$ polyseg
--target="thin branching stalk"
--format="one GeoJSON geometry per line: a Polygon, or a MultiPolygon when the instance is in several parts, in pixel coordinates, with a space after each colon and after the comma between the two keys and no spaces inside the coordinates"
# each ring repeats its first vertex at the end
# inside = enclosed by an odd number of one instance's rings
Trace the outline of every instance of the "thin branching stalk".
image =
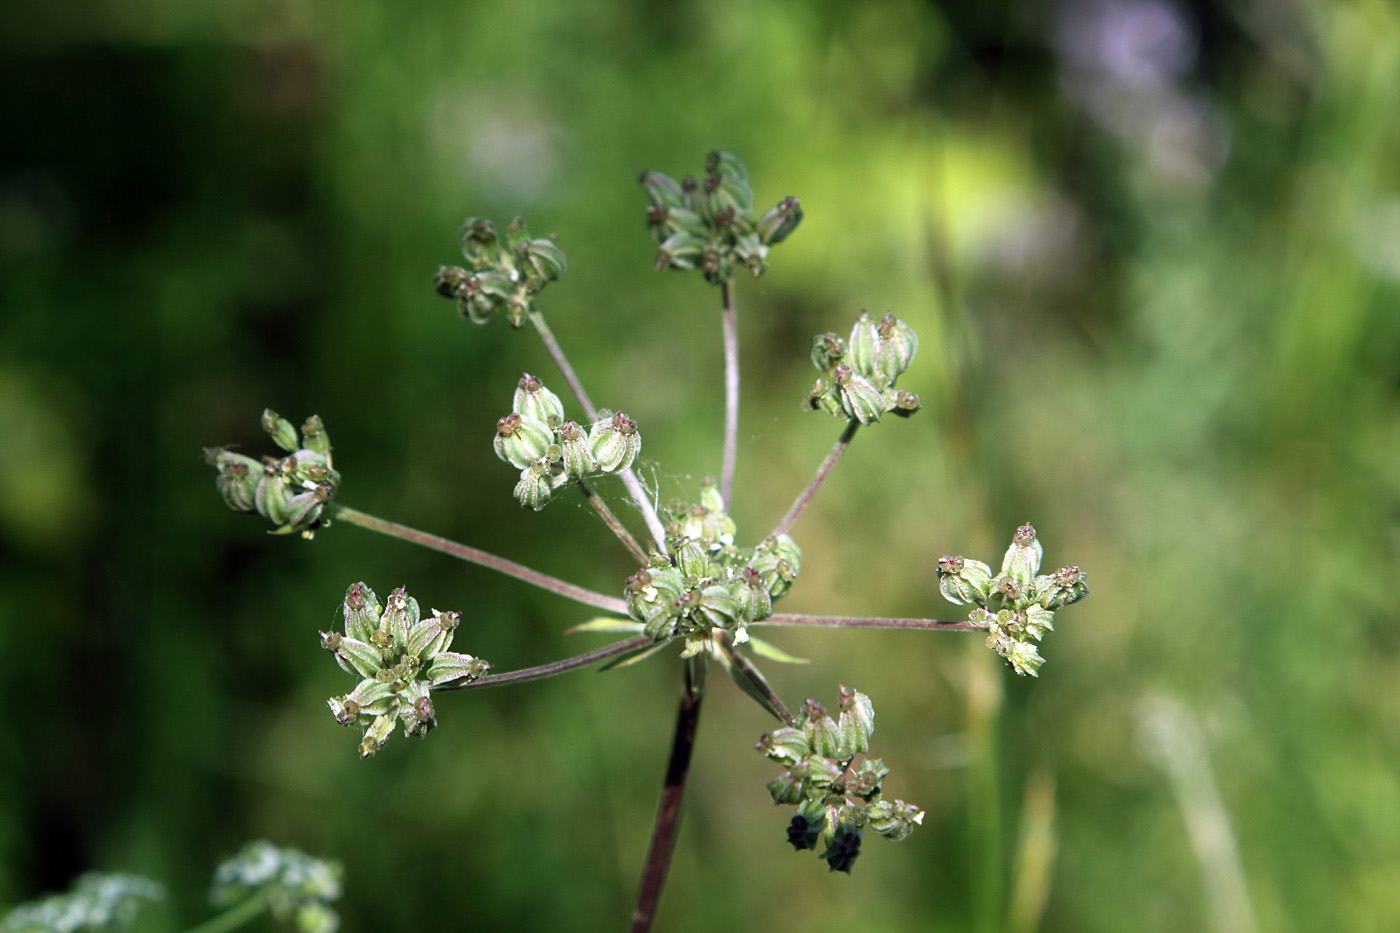
{"type": "Polygon", "coordinates": [[[622,655],[651,643],[654,639],[645,635],[639,635],[575,656],[535,667],[481,676],[471,682],[448,684],[434,688],[435,692],[507,685],[546,678],[587,666],[622,655]]]}
{"type": "Polygon", "coordinates": [[[693,750],[700,709],[702,694],[692,675],[691,667],[687,663],[684,689],[679,708],[670,756],[657,815],[644,868],[631,928],[632,933],[648,933],[652,926],[672,856],[679,824],[680,809],[693,750]]]}
{"type": "Polygon", "coordinates": [[[887,629],[949,631],[988,631],[988,626],[983,623],[974,623],[970,621],[952,621],[915,618],[854,617],[806,615],[780,613],[749,624],[755,626],[765,625],[799,627],[887,629]]]}
{"type": "Polygon", "coordinates": [[[337,503],[329,503],[326,512],[333,519],[342,521],[435,550],[502,573],[580,603],[623,615],[627,615],[627,607],[623,600],[586,589],[484,551],[403,525],[385,520],[337,503]]]}
{"type": "Polygon", "coordinates": [[[654,504],[632,468],[628,467],[619,474],[629,494],[641,513],[659,553],[664,554],[669,553],[665,540],[666,536],[665,528],[660,519],[654,504]]]}
{"type": "Polygon", "coordinates": [[[597,421],[597,410],[585,390],[541,312],[532,310],[527,317],[535,327],[547,350],[559,369],[574,396],[584,410],[590,421],[597,421]]]}
{"type": "MultiPolygon", "coordinates": [[[[527,316],[536,329],[547,351],[556,364],[574,396],[591,422],[598,421],[597,411],[559,343],[550,329],[541,312],[532,310],[527,316]]],[[[655,508],[631,467],[619,473],[626,488],[641,514],[660,552],[666,553],[666,533],[655,508]]]]}
{"type": "Polygon", "coordinates": [[[787,533],[810,502],[849,445],[860,425],[857,420],[852,418],[806,487],[798,496],[787,513],[771,533],[775,536],[787,533]]]}
{"type": "Polygon", "coordinates": [[[205,922],[186,931],[186,933],[228,933],[243,926],[269,909],[269,902],[265,893],[258,892],[205,922]]]}
{"type": "Polygon", "coordinates": [[[648,565],[648,556],[636,540],[616,516],[596,493],[584,477],[578,477],[576,482],[584,497],[642,567],[648,565]]]}
{"type": "Polygon", "coordinates": [[[722,286],[723,310],[722,317],[723,349],[725,372],[725,420],[723,458],[720,491],[727,512],[729,510],[736,467],[740,383],[737,320],[732,281],[723,281],[722,286]]]}

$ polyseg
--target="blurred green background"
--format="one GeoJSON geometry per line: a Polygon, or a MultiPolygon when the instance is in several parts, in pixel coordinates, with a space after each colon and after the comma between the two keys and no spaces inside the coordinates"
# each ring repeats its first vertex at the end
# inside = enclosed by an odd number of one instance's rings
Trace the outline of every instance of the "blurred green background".
{"type": "Polygon", "coordinates": [[[175,930],[201,919],[212,866],[246,840],[263,836],[346,864],[345,930],[618,930],[630,914],[680,689],[676,661],[441,698],[437,733],[362,762],[323,702],[351,685],[316,643],[354,580],[465,613],[457,644],[508,670],[586,650],[599,638],[559,634],[591,611],[476,568],[338,524],[310,542],[277,538],[220,504],[201,446],[272,452],[257,424],[262,407],[327,421],[347,504],[458,539],[597,589],[618,592],[629,560],[575,497],[523,513],[488,441],[521,369],[558,379],[530,333],[462,322],[429,282],[468,213],[557,233],[572,266],[543,306],[596,401],[635,416],[661,497],[686,496],[718,465],[722,404],[717,291],[693,276],[653,273],[636,170],[694,173],[715,146],[745,157],[761,205],[799,194],[808,217],[761,280],[739,282],[745,395],[735,515],[748,542],[771,529],[840,431],[834,419],[802,412],[811,335],[890,308],[921,332],[921,356],[903,382],[925,399],[921,415],[864,431],[794,532],[807,558],[785,611],[955,617],[938,596],[933,563],[947,551],[997,561],[1016,524],[1035,522],[1050,566],[1081,564],[1094,595],[1060,616],[1039,681],[1016,679],[972,635],[782,631],[773,640],[814,663],[768,671],[784,699],[834,702],[838,681],[873,694],[890,792],[928,809],[922,830],[897,846],[873,838],[849,879],[792,850],[763,785],[777,770],[750,749],[772,721],[723,680],[708,699],[660,930],[1396,930],[1400,922],[1400,636],[1394,604],[1400,503],[1400,15],[1387,0],[1073,0],[940,4],[902,0],[535,3],[93,0],[0,10],[0,735],[0,906],[30,899],[93,867],[152,875],[172,890],[146,928],[175,930]]]}

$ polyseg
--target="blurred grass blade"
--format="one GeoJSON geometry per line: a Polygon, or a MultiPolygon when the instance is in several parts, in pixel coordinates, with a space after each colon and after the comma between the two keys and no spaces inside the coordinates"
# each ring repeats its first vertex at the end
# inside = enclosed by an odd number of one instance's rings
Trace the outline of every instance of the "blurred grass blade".
{"type": "Polygon", "coordinates": [[[1020,837],[1017,854],[1010,913],[1006,929],[1012,933],[1032,933],[1039,928],[1048,894],[1058,845],[1054,777],[1045,769],[1035,769],[1027,775],[1022,803],[1020,837]]]}
{"type": "Polygon", "coordinates": [[[1199,864],[1206,901],[1215,929],[1250,933],[1258,928],[1240,854],[1228,812],[1211,768],[1206,740],[1192,713],[1182,701],[1164,693],[1144,698],[1138,713],[1138,738],[1149,758],[1168,776],[1185,822],[1186,832],[1199,864]]]}

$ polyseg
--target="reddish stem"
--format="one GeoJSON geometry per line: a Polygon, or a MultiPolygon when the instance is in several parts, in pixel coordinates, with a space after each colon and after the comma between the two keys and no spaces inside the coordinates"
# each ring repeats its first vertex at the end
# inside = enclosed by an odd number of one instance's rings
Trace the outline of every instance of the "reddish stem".
{"type": "Polygon", "coordinates": [[[851,419],[840,437],[817,470],[812,479],[795,500],[788,512],[773,530],[772,535],[775,536],[787,533],[810,502],[844,452],[860,425],[857,420],[851,419]]]}
{"type": "Polygon", "coordinates": [[[632,933],[648,933],[651,929],[673,853],[679,823],[680,809],[694,745],[702,695],[698,690],[687,663],[685,686],[678,712],[672,747],[657,815],[644,868],[631,928],[632,933]]]}

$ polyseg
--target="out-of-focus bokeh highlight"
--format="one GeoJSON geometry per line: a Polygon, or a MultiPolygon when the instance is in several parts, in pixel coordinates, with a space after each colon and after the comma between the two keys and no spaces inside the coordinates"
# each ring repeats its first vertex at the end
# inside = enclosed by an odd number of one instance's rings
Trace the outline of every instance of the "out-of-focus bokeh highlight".
{"type": "MultiPolygon", "coordinates": [[[[440,697],[437,732],[361,761],[324,699],[351,686],[317,642],[353,581],[464,613],[454,645],[510,670],[594,648],[600,637],[560,634],[594,612],[477,568],[338,524],[306,543],[222,506],[201,446],[273,453],[257,423],[263,407],[327,423],[346,504],[464,541],[593,588],[619,593],[629,558],[576,496],[524,512],[489,441],[522,369],[559,381],[531,333],[464,322],[430,287],[437,264],[459,261],[453,231],[470,213],[558,234],[571,268],[541,303],[597,404],[629,412],[645,434],[643,474],[663,499],[691,495],[719,466],[722,405],[719,293],[694,275],[654,273],[636,171],[697,172],[711,147],[746,159],[760,205],[798,194],[807,216],[760,281],[739,281],[744,397],[734,518],[748,542],[771,529],[837,436],[836,421],[798,410],[811,382],[810,336],[894,309],[924,341],[906,382],[925,411],[863,431],[795,532],[806,561],[785,611],[955,617],[936,589],[936,558],[955,551],[997,564],[1015,526],[1034,522],[1051,568],[1074,562],[1088,571],[1092,597],[1059,614],[1038,682],[1016,678],[973,635],[782,630],[770,637],[810,666],[765,668],[782,697],[835,703],[838,681],[871,694],[891,792],[928,810],[923,827],[899,845],[871,838],[849,879],[790,847],[763,784],[777,773],[751,746],[772,721],[721,677],[712,681],[660,930],[1397,930],[1400,914],[1400,12],[1385,0],[1052,0],[1044,3],[760,2],[282,3],[80,0],[0,9],[0,907],[60,889],[88,868],[151,875],[172,892],[147,929],[179,930],[205,917],[210,871],[257,837],[345,863],[345,930],[618,930],[629,918],[680,691],[676,661],[440,697]]],[[[618,486],[602,490],[640,531],[618,486]]]]}

